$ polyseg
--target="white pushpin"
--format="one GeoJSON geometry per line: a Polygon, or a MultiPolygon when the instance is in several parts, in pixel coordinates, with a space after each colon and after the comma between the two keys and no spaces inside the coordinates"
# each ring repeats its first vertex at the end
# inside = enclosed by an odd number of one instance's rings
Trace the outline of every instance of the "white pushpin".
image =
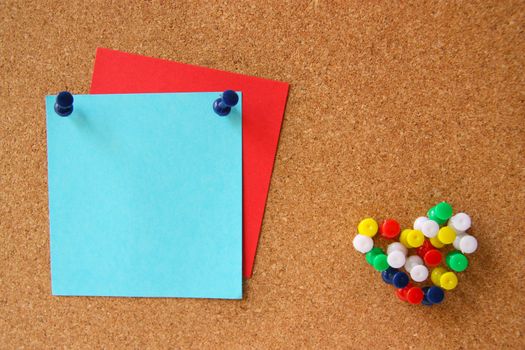
{"type": "Polygon", "coordinates": [[[470,216],[465,213],[458,213],[450,218],[448,222],[448,226],[453,228],[457,233],[465,232],[466,231],[471,227],[471,220],[470,216]]]}
{"type": "Polygon", "coordinates": [[[404,245],[399,242],[395,242],[390,244],[387,246],[387,255],[394,251],[400,251],[406,256],[408,253],[408,249],[404,245]]]}
{"type": "Polygon", "coordinates": [[[426,281],[429,275],[429,271],[428,268],[424,265],[417,265],[412,268],[410,272],[410,277],[416,282],[421,282],[426,281]]]}
{"type": "Polygon", "coordinates": [[[423,265],[424,263],[422,259],[422,258],[417,255],[412,255],[406,259],[405,268],[408,271],[406,272],[410,272],[413,267],[419,265],[423,265]]]}
{"type": "Polygon", "coordinates": [[[365,253],[369,252],[373,247],[373,239],[370,237],[359,234],[358,234],[354,237],[353,241],[353,245],[356,250],[364,254],[365,253]]]}
{"type": "Polygon", "coordinates": [[[428,277],[429,273],[428,268],[423,264],[423,260],[417,255],[414,255],[407,258],[405,265],[405,269],[409,272],[411,278],[416,282],[421,282],[425,281],[428,277]]]}
{"type": "Polygon", "coordinates": [[[406,256],[408,252],[407,248],[399,242],[395,242],[388,245],[387,250],[387,262],[391,268],[400,268],[404,266],[406,261],[406,256]]]}
{"type": "Polygon", "coordinates": [[[421,217],[419,217],[414,221],[413,228],[416,230],[422,231],[422,224],[429,220],[427,217],[423,216],[421,217]]]}
{"type": "Polygon", "coordinates": [[[432,220],[427,220],[421,224],[421,229],[420,229],[427,238],[432,238],[436,236],[438,234],[439,230],[439,225],[436,221],[432,220]]]}
{"type": "Polygon", "coordinates": [[[463,232],[458,232],[456,235],[456,237],[453,243],[453,245],[456,250],[460,250],[460,244],[461,238],[462,238],[467,234],[463,232]]]}
{"type": "Polygon", "coordinates": [[[458,250],[465,254],[469,254],[473,253],[477,250],[478,244],[477,240],[474,236],[467,234],[461,234],[459,235],[458,235],[453,243],[454,247],[458,250]]]}

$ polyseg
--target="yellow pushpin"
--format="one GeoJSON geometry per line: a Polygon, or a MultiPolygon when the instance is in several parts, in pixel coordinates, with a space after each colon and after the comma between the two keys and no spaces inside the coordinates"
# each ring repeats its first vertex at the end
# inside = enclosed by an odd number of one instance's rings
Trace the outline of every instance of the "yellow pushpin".
{"type": "Polygon", "coordinates": [[[456,287],[458,283],[458,279],[455,273],[451,272],[447,272],[444,268],[440,267],[436,267],[438,268],[433,269],[431,275],[431,279],[434,285],[438,286],[446,290],[451,290],[456,287]]]}
{"type": "Polygon", "coordinates": [[[429,239],[430,243],[436,248],[440,248],[444,247],[444,244],[442,242],[441,243],[437,237],[433,237],[429,239]]]}
{"type": "Polygon", "coordinates": [[[455,230],[450,227],[446,226],[441,228],[438,232],[437,237],[440,242],[444,244],[449,244],[453,243],[456,237],[456,233],[455,230]]]}
{"type": "Polygon", "coordinates": [[[424,242],[424,237],[423,233],[419,230],[409,230],[409,231],[406,235],[406,241],[408,245],[412,248],[416,248],[421,246],[424,242]]]}
{"type": "Polygon", "coordinates": [[[458,283],[458,279],[455,273],[453,272],[446,272],[441,275],[440,280],[440,284],[442,288],[446,290],[450,290],[454,289],[457,285],[458,283]]]}
{"type": "Polygon", "coordinates": [[[440,279],[443,274],[446,273],[446,269],[442,267],[437,267],[433,269],[431,273],[431,280],[433,283],[435,285],[439,287],[440,287],[440,279]]]}
{"type": "Polygon", "coordinates": [[[358,226],[358,233],[365,236],[371,237],[375,236],[378,230],[378,225],[376,221],[374,219],[370,218],[366,218],[361,221],[358,226]]]}
{"type": "Polygon", "coordinates": [[[410,248],[412,247],[408,244],[407,237],[409,232],[413,230],[408,229],[404,229],[401,233],[399,237],[399,242],[405,246],[405,247],[410,248]]]}

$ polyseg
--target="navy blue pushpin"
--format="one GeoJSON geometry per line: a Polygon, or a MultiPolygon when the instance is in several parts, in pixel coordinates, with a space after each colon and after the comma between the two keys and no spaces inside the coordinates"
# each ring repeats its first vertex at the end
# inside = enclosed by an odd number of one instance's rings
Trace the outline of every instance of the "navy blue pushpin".
{"type": "Polygon", "coordinates": [[[403,288],[407,286],[409,282],[409,278],[407,274],[405,272],[399,271],[395,273],[392,278],[392,284],[393,284],[395,288],[399,289],[403,288]]]}
{"type": "Polygon", "coordinates": [[[386,270],[381,272],[381,276],[384,282],[388,284],[392,284],[393,282],[393,278],[398,271],[397,269],[390,267],[386,270]]]}
{"type": "Polygon", "coordinates": [[[429,306],[433,305],[433,304],[428,298],[428,291],[430,287],[426,286],[427,287],[423,287],[422,290],[424,294],[423,300],[421,302],[422,305],[429,306]]]}
{"type": "Polygon", "coordinates": [[[428,289],[425,293],[425,297],[429,302],[433,304],[437,304],[441,303],[444,299],[444,292],[442,288],[436,286],[432,286],[428,288],[428,289]]]}
{"type": "Polygon", "coordinates": [[[213,106],[213,110],[220,116],[225,116],[229,114],[231,110],[231,108],[237,104],[239,99],[238,95],[235,91],[231,90],[227,90],[223,92],[222,96],[214,101],[213,106]]]}
{"type": "Polygon", "coordinates": [[[61,91],[57,96],[56,101],[54,107],[55,112],[59,115],[63,117],[69,116],[73,111],[73,103],[74,99],[72,94],[67,91],[61,91]]]}

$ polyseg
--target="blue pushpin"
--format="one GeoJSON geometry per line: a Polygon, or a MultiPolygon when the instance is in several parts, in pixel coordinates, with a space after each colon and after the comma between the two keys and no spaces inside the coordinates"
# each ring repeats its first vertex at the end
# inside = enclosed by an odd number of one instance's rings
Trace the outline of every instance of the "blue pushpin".
{"type": "Polygon", "coordinates": [[[381,272],[381,276],[384,282],[388,284],[392,284],[391,276],[390,276],[386,270],[381,272]]]}
{"type": "Polygon", "coordinates": [[[59,115],[63,117],[69,116],[73,111],[73,103],[74,99],[72,94],[67,91],[61,91],[57,96],[56,101],[54,107],[55,112],[59,115]]]}
{"type": "Polygon", "coordinates": [[[398,289],[403,288],[407,286],[409,282],[409,278],[407,274],[405,272],[399,271],[395,273],[392,278],[392,283],[394,286],[394,287],[398,289]]]}
{"type": "Polygon", "coordinates": [[[421,302],[422,305],[429,306],[433,305],[433,304],[428,298],[428,291],[430,287],[426,286],[428,287],[423,287],[422,290],[424,294],[424,297],[422,301],[421,302]]]}
{"type": "Polygon", "coordinates": [[[433,286],[428,288],[428,289],[425,293],[425,297],[429,302],[433,304],[437,304],[441,303],[444,299],[444,292],[442,288],[435,286],[433,286]]]}
{"type": "Polygon", "coordinates": [[[384,282],[388,284],[393,284],[393,278],[398,271],[397,269],[390,267],[386,270],[381,272],[381,275],[384,282]]]}
{"type": "Polygon", "coordinates": [[[232,90],[227,90],[223,92],[222,96],[214,101],[213,106],[213,110],[220,116],[225,116],[229,114],[231,110],[231,107],[235,106],[238,102],[239,98],[238,94],[232,90]]]}

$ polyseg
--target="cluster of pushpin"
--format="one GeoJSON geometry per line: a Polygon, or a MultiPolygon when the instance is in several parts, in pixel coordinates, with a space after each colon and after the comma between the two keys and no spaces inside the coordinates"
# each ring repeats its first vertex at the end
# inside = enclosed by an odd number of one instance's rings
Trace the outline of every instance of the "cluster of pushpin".
{"type": "Polygon", "coordinates": [[[468,265],[468,260],[465,254],[470,254],[476,251],[478,244],[476,238],[466,232],[471,226],[471,218],[465,213],[458,213],[453,215],[452,207],[447,202],[442,202],[428,210],[427,216],[418,217],[415,221],[412,229],[401,230],[401,226],[396,220],[386,219],[379,225],[373,218],[367,218],[361,221],[358,226],[358,233],[353,240],[353,245],[356,250],[364,254],[367,262],[380,272],[384,281],[396,288],[396,294],[401,300],[414,304],[432,305],[441,303],[445,296],[444,291],[455,289],[459,281],[456,273],[464,271],[468,265]],[[380,236],[388,240],[399,240],[388,244],[386,251],[378,246],[374,247],[373,237],[379,232],[380,236]],[[413,283],[424,284],[429,278],[433,285],[427,286],[420,286],[413,283]]]}

